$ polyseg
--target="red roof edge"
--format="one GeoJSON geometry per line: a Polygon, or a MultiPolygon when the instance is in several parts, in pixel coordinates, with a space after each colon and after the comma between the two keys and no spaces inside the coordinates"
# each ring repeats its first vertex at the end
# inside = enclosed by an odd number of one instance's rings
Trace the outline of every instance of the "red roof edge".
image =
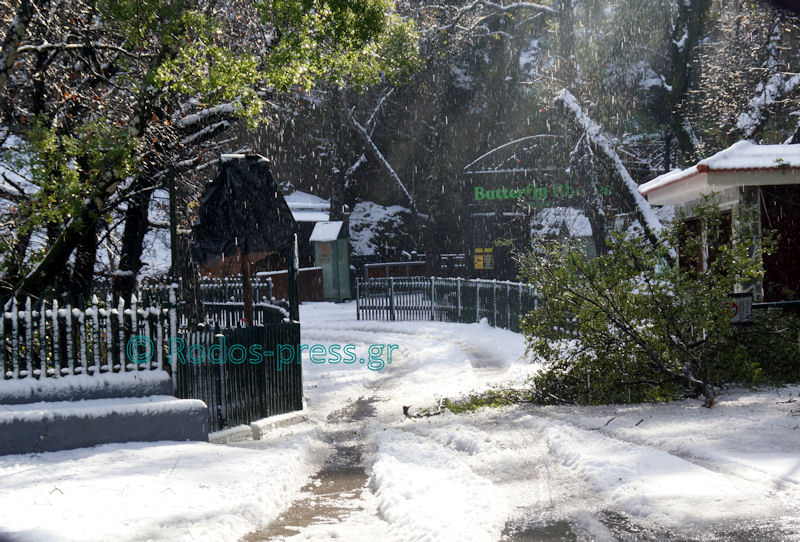
{"type": "Polygon", "coordinates": [[[733,172],[760,171],[789,170],[800,170],[800,166],[785,166],[763,167],[741,168],[711,168],[705,164],[698,164],[696,167],[696,171],[685,176],[680,176],[668,182],[653,188],[645,192],[640,191],[641,195],[646,195],[650,193],[661,189],[676,183],[684,181],[701,173],[718,172],[722,172],[726,171],[733,172]]]}
{"type": "Polygon", "coordinates": [[[701,167],[699,165],[696,170],[692,173],[685,176],[680,176],[668,182],[658,186],[654,187],[649,190],[645,191],[639,191],[643,195],[647,195],[652,192],[656,191],[671,185],[685,180],[702,173],[699,168],[701,167]]]}

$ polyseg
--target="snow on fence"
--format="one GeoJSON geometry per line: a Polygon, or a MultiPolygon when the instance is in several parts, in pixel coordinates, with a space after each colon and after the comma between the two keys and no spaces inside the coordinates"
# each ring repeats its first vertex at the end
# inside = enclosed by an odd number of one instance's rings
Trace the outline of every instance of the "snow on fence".
{"type": "Polygon", "coordinates": [[[537,299],[535,293],[530,285],[505,281],[474,279],[417,277],[399,278],[358,279],[357,284],[357,319],[378,320],[429,320],[466,323],[478,322],[485,317],[492,326],[519,331],[521,316],[537,307],[537,299]]]}
{"type": "MultiPolygon", "coordinates": [[[[244,297],[243,286],[241,278],[203,278],[200,282],[200,295],[204,303],[215,302],[219,303],[226,302],[241,301],[244,297]]],[[[251,280],[251,290],[253,302],[270,302],[273,297],[273,284],[271,278],[255,276],[251,280]]]]}
{"type": "Polygon", "coordinates": [[[169,338],[177,334],[176,292],[172,287],[164,295],[141,305],[135,295],[127,306],[123,298],[114,299],[110,295],[101,301],[95,295],[89,303],[43,299],[38,302],[28,297],[23,301],[10,299],[0,313],[0,359],[3,369],[3,379],[39,378],[162,369],[171,362],[167,359],[169,338]],[[130,342],[132,336],[142,337],[130,342]]]}
{"type": "MultiPolygon", "coordinates": [[[[10,299],[0,314],[0,361],[4,370],[0,381],[65,377],[69,375],[94,375],[164,369],[172,375],[176,397],[201,399],[208,405],[212,431],[274,415],[302,409],[301,365],[295,360],[277,360],[279,345],[289,346],[294,354],[300,352],[300,323],[288,321],[288,314],[284,308],[266,303],[254,304],[254,325],[241,327],[245,309],[241,301],[204,301],[206,324],[203,329],[191,332],[179,323],[183,320],[177,296],[177,285],[139,291],[128,304],[122,299],[109,295],[102,301],[95,296],[90,303],[51,300],[35,301],[10,299]],[[258,362],[248,359],[248,364],[235,361],[219,363],[209,358],[212,345],[231,357],[230,346],[239,345],[249,354],[255,344],[261,345],[262,359],[258,362]]],[[[226,281],[215,291],[236,296],[235,281],[226,281]]]]}

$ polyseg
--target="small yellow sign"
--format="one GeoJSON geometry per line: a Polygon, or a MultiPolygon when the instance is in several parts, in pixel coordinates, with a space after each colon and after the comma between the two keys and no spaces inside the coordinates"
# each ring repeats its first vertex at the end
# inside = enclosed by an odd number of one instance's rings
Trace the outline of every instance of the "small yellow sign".
{"type": "Polygon", "coordinates": [[[489,270],[494,268],[493,248],[474,248],[474,269],[479,270],[489,270]]]}

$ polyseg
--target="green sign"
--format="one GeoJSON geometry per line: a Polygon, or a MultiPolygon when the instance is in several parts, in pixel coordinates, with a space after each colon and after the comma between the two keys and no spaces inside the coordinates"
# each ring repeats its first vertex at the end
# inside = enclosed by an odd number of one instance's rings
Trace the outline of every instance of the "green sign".
{"type": "MultiPolygon", "coordinates": [[[[558,184],[547,186],[537,186],[529,183],[526,187],[512,187],[486,188],[482,186],[473,186],[473,197],[475,202],[483,202],[507,200],[523,200],[536,204],[540,204],[548,200],[556,199],[569,199],[581,196],[581,189],[564,184],[558,184]]],[[[611,194],[611,189],[606,186],[600,186],[599,190],[602,195],[606,196],[611,194]]]]}

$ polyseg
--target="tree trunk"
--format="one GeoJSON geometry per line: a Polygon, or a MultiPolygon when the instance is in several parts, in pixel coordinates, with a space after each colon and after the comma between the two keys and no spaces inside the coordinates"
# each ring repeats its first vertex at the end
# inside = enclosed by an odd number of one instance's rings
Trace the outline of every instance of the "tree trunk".
{"type": "Polygon", "coordinates": [[[0,301],[4,302],[13,292],[20,280],[20,275],[23,262],[29,246],[32,233],[32,229],[24,233],[18,233],[14,239],[6,258],[5,271],[2,281],[0,281],[0,301]]]}
{"type": "Polygon", "coordinates": [[[141,260],[143,249],[144,238],[149,228],[148,215],[153,188],[138,190],[129,202],[125,215],[125,224],[121,241],[121,252],[118,273],[115,273],[112,279],[112,289],[128,301],[136,286],[136,278],[143,264],[141,260]]]}
{"type": "Polygon", "coordinates": [[[188,324],[189,330],[195,331],[204,318],[204,312],[202,304],[198,270],[191,254],[190,236],[178,233],[178,269],[181,280],[181,298],[184,302],[184,309],[188,324]]]}
{"type": "Polygon", "coordinates": [[[75,255],[75,259],[70,279],[68,292],[75,297],[83,296],[85,300],[90,297],[93,283],[97,248],[97,233],[99,229],[99,221],[93,230],[88,231],[77,247],[75,255]]]}
{"type": "Polygon", "coordinates": [[[570,175],[577,185],[584,191],[583,210],[590,224],[592,232],[592,238],[596,254],[601,255],[607,253],[606,240],[607,230],[605,210],[598,185],[598,175],[591,154],[591,149],[585,141],[575,150],[580,155],[570,163],[570,175]]]}
{"type": "Polygon", "coordinates": [[[799,121],[792,135],[787,142],[787,144],[800,144],[800,123],[799,121]]]}

